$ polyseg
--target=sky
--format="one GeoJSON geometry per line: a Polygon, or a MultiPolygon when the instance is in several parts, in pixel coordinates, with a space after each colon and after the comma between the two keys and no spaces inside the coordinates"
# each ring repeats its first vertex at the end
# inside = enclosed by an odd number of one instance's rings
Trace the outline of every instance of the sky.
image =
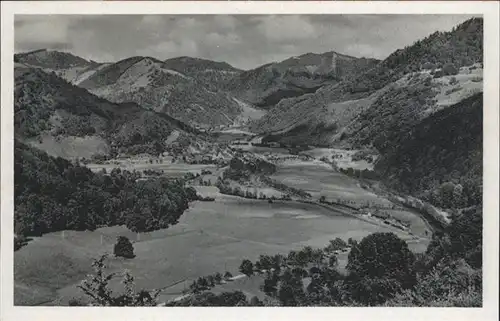
{"type": "Polygon", "coordinates": [[[70,52],[81,57],[99,62],[114,62],[133,56],[150,56],[161,60],[182,56],[188,56],[226,62],[240,69],[251,69],[264,64],[311,52],[320,53],[332,51],[357,57],[384,59],[392,52],[427,36],[436,31],[447,31],[471,17],[464,15],[195,15],[132,15],[15,15],[15,52],[29,51],[43,48],[70,52]]]}

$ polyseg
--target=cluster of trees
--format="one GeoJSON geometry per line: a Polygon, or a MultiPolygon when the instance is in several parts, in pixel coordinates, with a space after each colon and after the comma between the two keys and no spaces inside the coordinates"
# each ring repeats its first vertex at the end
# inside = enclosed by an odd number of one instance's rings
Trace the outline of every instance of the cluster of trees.
{"type": "Polygon", "coordinates": [[[241,170],[229,168],[223,172],[223,179],[226,180],[233,180],[239,182],[244,182],[249,180],[252,174],[250,171],[246,170],[241,170]]]}
{"type": "Polygon", "coordinates": [[[143,169],[143,174],[150,176],[160,176],[164,173],[163,172],[162,170],[146,169],[144,171],[143,169]]]}
{"type": "Polygon", "coordinates": [[[188,208],[188,202],[197,198],[196,192],[192,187],[185,188],[183,180],[171,180],[164,178],[136,182],[140,174],[114,168],[109,175],[104,172],[94,173],[87,168],[60,158],[54,158],[41,151],[29,147],[15,140],[15,233],[19,236],[34,236],[49,232],[68,229],[77,230],[93,230],[100,226],[125,225],[131,230],[139,232],[165,228],[176,223],[181,214],[188,208]]]}
{"type": "Polygon", "coordinates": [[[298,251],[291,251],[287,256],[279,255],[269,256],[261,255],[255,263],[245,259],[240,266],[240,271],[248,276],[256,273],[263,274],[264,281],[261,287],[262,291],[280,305],[287,306],[332,305],[375,305],[383,303],[401,290],[409,288],[414,284],[414,275],[411,269],[413,265],[413,254],[409,251],[405,242],[399,239],[393,233],[376,233],[367,237],[360,242],[350,239],[347,243],[339,238],[333,240],[323,249],[314,249],[308,246],[298,251]],[[346,249],[352,246],[347,267],[349,272],[346,276],[337,270],[337,251],[346,249]]]}
{"type": "Polygon", "coordinates": [[[248,190],[246,192],[242,190],[239,186],[234,187],[234,188],[230,186],[229,182],[226,180],[218,179],[215,186],[219,189],[220,193],[228,195],[232,195],[246,198],[257,199],[257,195],[248,190]]]}
{"type": "Polygon", "coordinates": [[[359,209],[365,208],[368,209],[375,209],[375,211],[385,210],[390,209],[402,209],[404,208],[393,203],[389,205],[376,203],[376,202],[356,200],[338,199],[335,198],[327,200],[325,196],[321,196],[319,200],[322,203],[330,204],[334,204],[346,206],[351,206],[352,208],[359,209]]]}
{"type": "Polygon", "coordinates": [[[194,281],[190,284],[189,289],[193,294],[196,294],[208,290],[213,287],[219,284],[223,284],[221,282],[230,280],[233,276],[230,272],[226,271],[223,275],[219,272],[212,275],[201,277],[194,281]]]}
{"type": "MultiPolygon", "coordinates": [[[[337,259],[336,254],[340,251],[345,251],[350,247],[356,245],[358,242],[350,238],[348,243],[339,238],[330,241],[328,245],[323,249],[315,249],[309,246],[308,246],[296,251],[295,250],[291,251],[286,255],[277,254],[275,255],[260,255],[258,260],[254,262],[247,259],[243,260],[239,268],[240,272],[248,276],[256,274],[268,276],[273,273],[281,271],[283,269],[293,269],[298,268],[302,269],[315,267],[318,268],[323,264],[327,264],[331,266],[337,266],[337,259]]],[[[302,274],[306,276],[307,272],[302,274]]]]}
{"type": "Polygon", "coordinates": [[[220,165],[224,163],[224,161],[218,158],[214,158],[206,156],[201,159],[202,160],[194,158],[186,159],[185,161],[190,164],[202,164],[207,165],[211,164],[216,165],[220,165]]]}
{"type": "Polygon", "coordinates": [[[200,201],[211,202],[215,201],[215,198],[213,197],[205,197],[199,196],[198,199],[200,201]]]}
{"type": "Polygon", "coordinates": [[[397,306],[453,306],[478,307],[482,306],[482,206],[474,206],[454,217],[452,222],[441,232],[434,234],[432,240],[425,253],[418,256],[414,266],[417,272],[416,285],[411,289],[398,294],[386,304],[397,306]]]}
{"type": "Polygon", "coordinates": [[[216,183],[216,187],[220,189],[220,193],[224,194],[237,196],[252,199],[267,199],[267,197],[261,193],[263,195],[257,195],[257,192],[253,192],[249,190],[244,191],[238,186],[234,187],[234,188],[230,186],[229,182],[225,180],[218,180],[216,183]]]}
{"type": "Polygon", "coordinates": [[[249,190],[244,191],[238,186],[234,187],[234,188],[230,186],[228,182],[224,180],[218,180],[215,186],[219,188],[220,193],[228,195],[238,196],[241,197],[251,199],[267,200],[271,202],[278,199],[285,200],[292,200],[291,194],[284,194],[279,198],[273,195],[269,197],[265,194],[263,192],[257,193],[257,191],[253,192],[249,190]]]}
{"type": "Polygon", "coordinates": [[[376,217],[384,220],[384,223],[389,224],[395,227],[400,228],[404,227],[405,228],[409,226],[409,223],[393,217],[386,211],[381,211],[377,209],[372,213],[372,217],[376,217]]]}
{"type": "Polygon", "coordinates": [[[360,208],[355,201],[347,200],[340,199],[332,201],[327,200],[325,196],[321,196],[318,201],[323,204],[334,205],[341,205],[352,209],[357,210],[360,208]]]}
{"type": "Polygon", "coordinates": [[[320,158],[320,161],[330,164],[333,163],[332,160],[328,159],[328,157],[324,156],[320,158]]]}
{"type": "Polygon", "coordinates": [[[195,174],[191,172],[186,172],[188,173],[185,173],[183,177],[185,181],[190,181],[201,176],[199,175],[201,174],[197,173],[195,174]]]}
{"type": "Polygon", "coordinates": [[[464,191],[464,187],[460,183],[456,183],[448,181],[437,186],[432,190],[428,194],[426,198],[433,204],[439,207],[444,208],[455,209],[467,207],[469,199],[464,191]]]}
{"type": "Polygon", "coordinates": [[[311,194],[301,189],[296,188],[288,186],[282,183],[272,179],[270,177],[266,176],[261,176],[260,178],[262,182],[269,186],[286,194],[290,195],[294,195],[303,198],[311,198],[312,196],[311,194]]]}
{"type": "Polygon", "coordinates": [[[79,160],[84,164],[92,163],[99,164],[103,164],[112,159],[111,155],[101,154],[94,154],[90,159],[82,158],[79,160]]]}
{"type": "Polygon", "coordinates": [[[357,241],[351,238],[349,238],[347,242],[342,239],[337,237],[333,240],[330,240],[328,246],[323,250],[327,253],[331,253],[337,251],[345,250],[351,247],[355,247],[358,243],[357,241]]]}
{"type": "Polygon", "coordinates": [[[357,161],[364,160],[368,162],[369,163],[373,163],[374,159],[374,152],[372,151],[364,150],[360,150],[353,154],[351,159],[353,160],[351,161],[357,161]]]}
{"type": "Polygon", "coordinates": [[[114,254],[116,257],[133,258],[135,257],[133,245],[130,240],[126,237],[122,236],[119,236],[115,245],[114,246],[114,254]]]}
{"type": "Polygon", "coordinates": [[[201,186],[212,186],[212,181],[210,180],[206,180],[206,181],[202,179],[201,178],[200,182],[199,182],[201,186]]]}
{"type": "MultiPolygon", "coordinates": [[[[459,70],[458,69],[453,63],[447,63],[443,65],[441,69],[437,70],[435,70],[435,66],[433,69],[432,67],[431,75],[433,75],[433,78],[439,78],[443,76],[456,75],[457,75],[459,70]]],[[[452,84],[451,81],[450,84],[452,84]]],[[[456,82],[456,77],[455,80],[456,82]]]]}
{"type": "MultiPolygon", "coordinates": [[[[283,306],[364,306],[387,305],[426,306],[481,306],[481,273],[475,253],[481,248],[476,245],[466,246],[473,252],[468,254],[461,244],[454,249],[451,240],[448,245],[443,245],[442,237],[437,237],[424,255],[415,255],[408,249],[407,244],[392,233],[374,233],[358,243],[351,240],[346,275],[337,270],[336,256],[331,254],[334,250],[343,247],[345,242],[332,241],[325,249],[314,250],[306,248],[298,252],[291,252],[287,257],[281,257],[281,264],[265,271],[265,278],[261,288],[270,297],[283,306]],[[443,246],[449,246],[445,251],[443,246]]],[[[250,273],[251,262],[245,262],[246,272],[250,273]]]]}
{"type": "Polygon", "coordinates": [[[273,164],[262,159],[256,158],[248,159],[244,159],[240,157],[233,157],[229,164],[229,169],[238,172],[244,172],[246,171],[252,174],[268,174],[266,175],[273,174],[276,170],[276,165],[273,164]]]}
{"type": "Polygon", "coordinates": [[[339,168],[339,171],[344,174],[349,176],[352,177],[363,179],[368,179],[375,180],[380,179],[380,176],[375,171],[367,169],[362,170],[349,167],[350,168],[339,168]]]}

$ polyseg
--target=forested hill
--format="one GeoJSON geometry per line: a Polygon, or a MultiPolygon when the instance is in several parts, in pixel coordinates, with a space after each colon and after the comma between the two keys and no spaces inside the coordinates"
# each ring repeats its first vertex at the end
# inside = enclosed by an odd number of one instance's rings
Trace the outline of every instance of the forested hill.
{"type": "Polygon", "coordinates": [[[400,138],[392,150],[387,148],[387,152],[377,164],[376,169],[390,186],[400,189],[407,193],[420,196],[439,206],[446,208],[458,208],[480,204],[482,200],[483,108],[483,96],[481,92],[455,105],[440,111],[420,123],[400,138]]]}
{"type": "Polygon", "coordinates": [[[301,96],[308,93],[313,93],[321,87],[332,84],[336,84],[347,79],[352,78],[374,67],[379,61],[375,59],[359,58],[348,56],[331,51],[319,54],[315,53],[308,53],[281,61],[267,64],[235,75],[227,84],[227,89],[237,97],[265,109],[270,109],[284,99],[301,96]]]}
{"type": "Polygon", "coordinates": [[[178,57],[165,60],[162,65],[162,68],[175,71],[186,76],[194,78],[212,91],[218,91],[224,88],[224,86],[232,81],[234,77],[240,74],[242,70],[236,68],[225,62],[221,62],[204,59],[182,56],[184,57],[178,57]]]}
{"type": "Polygon", "coordinates": [[[227,70],[217,70],[213,68],[228,68],[224,65],[210,65],[204,60],[196,60],[201,69],[211,67],[211,71],[202,72],[193,68],[193,59],[176,61],[170,60],[163,62],[151,57],[130,57],[100,69],[79,85],[98,96],[117,103],[126,102],[135,102],[144,108],[167,114],[184,122],[201,126],[215,126],[232,124],[241,113],[241,108],[237,102],[225,92],[217,91],[214,87],[221,77],[223,79],[237,71],[227,70]],[[177,70],[169,69],[171,67],[177,70]]]}
{"type": "Polygon", "coordinates": [[[81,58],[70,53],[55,51],[53,50],[42,49],[34,51],[15,54],[14,59],[15,62],[37,67],[50,69],[51,70],[59,70],[79,67],[84,68],[97,67],[98,63],[81,58]]]}
{"type": "Polygon", "coordinates": [[[366,96],[374,91],[379,89],[390,83],[395,81],[405,74],[423,69],[441,68],[447,64],[452,64],[457,68],[463,66],[469,66],[476,62],[482,62],[483,56],[483,18],[474,18],[468,20],[454,28],[448,32],[436,32],[421,40],[417,41],[411,45],[401,49],[397,50],[371,70],[356,78],[342,84],[339,88],[339,97],[346,95],[351,99],[355,99],[366,96]]]}
{"type": "Polygon", "coordinates": [[[188,207],[188,201],[196,199],[196,192],[191,188],[184,188],[184,182],[162,178],[136,182],[139,174],[115,169],[110,173],[94,173],[86,167],[73,164],[62,158],[54,158],[39,150],[15,140],[15,232],[19,236],[39,235],[43,233],[68,229],[79,230],[93,230],[100,226],[125,225],[133,231],[148,231],[165,228],[176,223],[179,218],[188,207]]]}
{"type": "Polygon", "coordinates": [[[16,137],[50,153],[55,156],[89,158],[98,154],[106,155],[123,153],[128,154],[148,153],[157,154],[162,152],[169,148],[165,142],[175,130],[179,133],[178,141],[187,144],[197,140],[199,135],[193,129],[165,114],[161,114],[146,110],[134,103],[115,104],[91,94],[87,90],[73,85],[53,73],[49,73],[40,69],[23,66],[19,66],[15,68],[14,120],[16,137]],[[71,150],[75,155],[70,154],[71,150]]]}

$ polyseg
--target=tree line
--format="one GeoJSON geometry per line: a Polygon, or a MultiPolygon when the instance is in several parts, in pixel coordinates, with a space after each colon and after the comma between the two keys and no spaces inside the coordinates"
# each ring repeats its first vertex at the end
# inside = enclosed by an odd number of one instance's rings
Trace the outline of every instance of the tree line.
{"type": "Polygon", "coordinates": [[[104,171],[95,173],[86,167],[75,164],[59,157],[52,157],[43,152],[25,145],[15,140],[15,233],[19,236],[37,236],[45,233],[67,229],[76,230],[94,230],[101,226],[125,225],[133,231],[142,232],[164,228],[177,223],[178,219],[187,208],[189,201],[197,199],[196,191],[192,188],[185,188],[183,180],[173,180],[162,177],[138,182],[139,173],[114,168],[109,174],[104,171]]]}

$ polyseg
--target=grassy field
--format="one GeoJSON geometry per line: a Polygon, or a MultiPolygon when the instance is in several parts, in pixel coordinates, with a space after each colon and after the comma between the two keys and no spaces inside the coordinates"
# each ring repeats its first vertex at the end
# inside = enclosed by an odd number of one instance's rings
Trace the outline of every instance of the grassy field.
{"type": "Polygon", "coordinates": [[[270,177],[289,186],[302,189],[310,193],[313,197],[317,199],[321,196],[325,196],[328,200],[341,199],[353,201],[369,201],[381,205],[391,205],[391,202],[379,196],[360,187],[358,182],[354,179],[340,173],[333,171],[329,164],[317,161],[290,161],[279,166],[277,172],[270,177]]]}
{"type": "Polygon", "coordinates": [[[427,223],[419,216],[414,213],[409,212],[404,210],[385,210],[389,215],[401,221],[409,223],[411,227],[412,232],[417,235],[425,235],[425,231],[430,229],[427,223]]]}
{"type": "MultiPolygon", "coordinates": [[[[292,202],[275,202],[271,204],[266,201],[252,200],[219,194],[215,191],[211,191],[217,198],[215,202],[194,202],[181,218],[179,224],[167,229],[149,233],[135,234],[123,227],[102,228],[93,232],[82,232],[68,231],[48,234],[34,240],[28,245],[15,253],[15,303],[19,305],[46,304],[50,305],[64,303],[70,299],[82,295],[76,286],[90,271],[90,260],[106,252],[111,253],[117,235],[125,235],[134,241],[136,258],[129,260],[110,258],[110,270],[116,271],[128,270],[136,277],[137,288],[161,288],[184,279],[192,280],[196,277],[227,270],[236,275],[241,261],[246,258],[254,260],[261,254],[285,253],[308,245],[319,247],[325,246],[330,239],[337,237],[358,239],[377,231],[389,231],[388,227],[381,227],[335,213],[315,205],[292,202]]],[[[161,300],[166,300],[178,295],[188,281],[167,290],[161,300]]]]}
{"type": "MultiPolygon", "coordinates": [[[[395,210],[391,209],[393,203],[389,200],[371,191],[362,188],[356,179],[347,176],[341,173],[333,171],[329,165],[318,161],[290,161],[279,166],[277,172],[271,177],[287,185],[307,191],[316,199],[322,196],[331,201],[340,200],[347,200],[359,206],[366,206],[366,205],[383,207],[385,212],[394,218],[410,224],[410,229],[412,233],[421,237],[428,236],[425,232],[429,229],[428,225],[417,213],[404,210],[395,210]]],[[[376,210],[372,207],[370,211],[376,210]]]]}
{"type": "Polygon", "coordinates": [[[50,155],[56,157],[61,157],[69,159],[83,158],[90,158],[95,155],[103,155],[109,153],[109,149],[110,149],[105,140],[97,136],[75,137],[77,136],[62,137],[58,137],[58,139],[50,135],[42,135],[40,140],[36,139],[29,140],[29,144],[34,147],[44,150],[50,155]]]}

